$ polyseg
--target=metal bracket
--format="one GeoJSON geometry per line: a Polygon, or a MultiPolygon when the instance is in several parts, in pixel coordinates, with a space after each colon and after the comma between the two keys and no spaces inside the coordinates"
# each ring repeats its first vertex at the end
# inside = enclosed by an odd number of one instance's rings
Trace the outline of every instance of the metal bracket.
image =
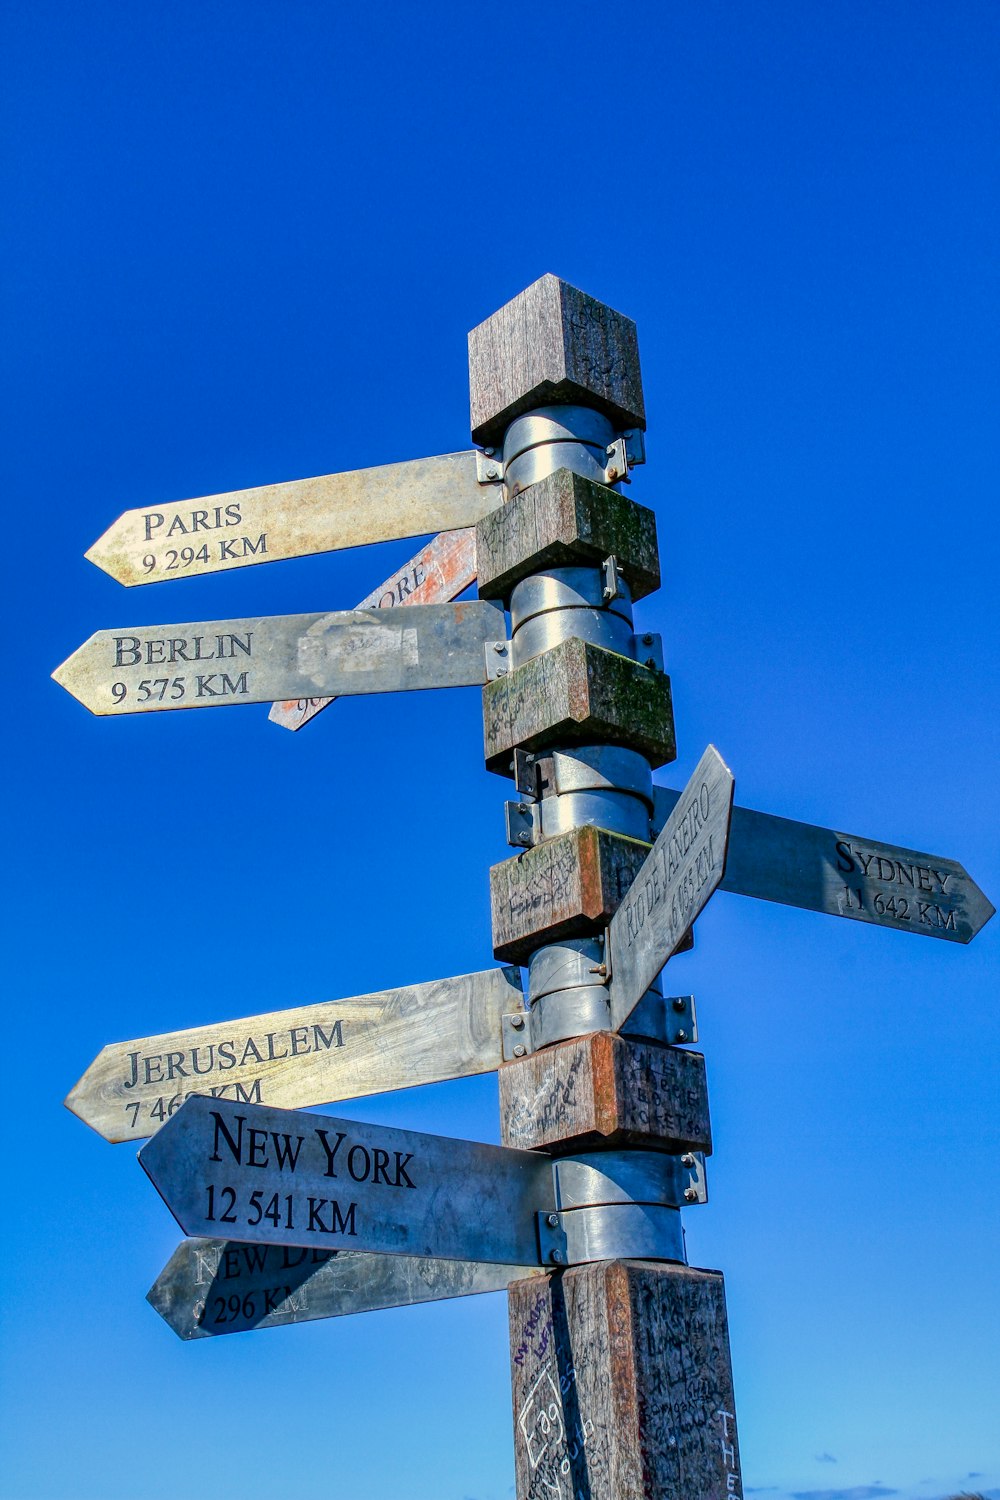
{"type": "Polygon", "coordinates": [[[502,1027],[502,1053],[504,1061],[509,1061],[529,1055],[533,1050],[531,1039],[531,1012],[519,1010],[503,1014],[501,1019],[502,1027]]]}
{"type": "Polygon", "coordinates": [[[505,805],[506,835],[508,844],[515,848],[525,848],[534,847],[539,840],[539,810],[536,804],[529,802],[519,802],[507,801],[505,805]]]}
{"type": "Polygon", "coordinates": [[[644,433],[640,428],[624,430],[622,436],[625,446],[626,458],[630,468],[644,464],[646,459],[644,433]]]}
{"type": "Polygon", "coordinates": [[[603,595],[604,600],[609,603],[620,596],[622,592],[621,585],[622,581],[617,559],[614,555],[610,555],[603,561],[602,568],[604,580],[603,595]]]}
{"type": "Polygon", "coordinates": [[[605,472],[606,483],[610,485],[621,482],[630,482],[630,469],[645,462],[645,452],[643,435],[640,429],[629,429],[610,443],[605,450],[608,460],[605,472]]]}
{"type": "Polygon", "coordinates": [[[484,450],[475,450],[476,460],[477,482],[481,484],[490,484],[503,483],[503,465],[502,460],[493,448],[484,450]]]}
{"type": "Polygon", "coordinates": [[[563,1216],[560,1212],[539,1213],[536,1217],[539,1247],[539,1257],[542,1264],[567,1265],[567,1236],[562,1222],[563,1216]]]}
{"type": "Polygon", "coordinates": [[[689,1045],[697,1042],[698,1034],[694,996],[662,997],[651,991],[641,999],[621,1028],[621,1035],[648,1038],[671,1045],[689,1045]]]}
{"type": "Polygon", "coordinates": [[[484,646],[485,662],[485,682],[492,682],[508,674],[510,659],[510,641],[487,641],[484,646]]]}
{"type": "Polygon", "coordinates": [[[537,762],[534,755],[517,747],[514,751],[514,780],[516,788],[522,796],[533,801],[537,799],[539,788],[538,784],[539,780],[537,762]]]}
{"type": "Polygon", "coordinates": [[[665,669],[662,639],[661,634],[650,632],[633,635],[632,640],[632,655],[637,662],[656,672],[663,673],[665,669]]]}

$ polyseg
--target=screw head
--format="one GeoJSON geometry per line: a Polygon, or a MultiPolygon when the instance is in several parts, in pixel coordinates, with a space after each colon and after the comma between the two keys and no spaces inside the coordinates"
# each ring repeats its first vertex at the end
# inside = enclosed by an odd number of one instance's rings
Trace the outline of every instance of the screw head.
{"type": "Polygon", "coordinates": [[[691,1203],[696,1202],[698,1198],[698,1194],[696,1188],[690,1187],[684,1190],[684,1198],[686,1202],[691,1203]]]}
{"type": "Polygon", "coordinates": [[[495,449],[491,447],[484,448],[484,453],[486,457],[494,457],[495,449]]]}
{"type": "Polygon", "coordinates": [[[685,1012],[687,1008],[686,997],[673,997],[672,1004],[674,1010],[679,1013],[685,1012]]]}
{"type": "Polygon", "coordinates": [[[676,1034],[676,1041],[679,1043],[686,1043],[689,1039],[687,1031],[683,1029],[679,1029],[676,1034]]]}
{"type": "Polygon", "coordinates": [[[549,1213],[546,1217],[546,1223],[549,1228],[557,1228],[559,1224],[559,1216],[555,1213],[549,1213]]]}
{"type": "Polygon", "coordinates": [[[515,1058],[520,1058],[526,1056],[526,1047],[522,1044],[516,1044],[513,1049],[513,1054],[515,1058]]]}
{"type": "Polygon", "coordinates": [[[524,1016],[519,1013],[514,1013],[511,1017],[510,1023],[513,1028],[518,1030],[523,1028],[525,1021],[524,1016]]]}
{"type": "Polygon", "coordinates": [[[695,1156],[691,1153],[684,1153],[681,1157],[681,1165],[689,1169],[695,1167],[695,1156]]]}
{"type": "Polygon", "coordinates": [[[642,644],[648,647],[653,644],[653,636],[650,634],[645,634],[642,638],[642,644]]]}
{"type": "Polygon", "coordinates": [[[553,1249],[550,1253],[549,1260],[556,1264],[562,1264],[564,1260],[563,1252],[557,1249],[553,1249]]]}
{"type": "Polygon", "coordinates": [[[503,641],[494,642],[494,649],[496,653],[502,655],[506,654],[507,648],[507,643],[503,641]]]}

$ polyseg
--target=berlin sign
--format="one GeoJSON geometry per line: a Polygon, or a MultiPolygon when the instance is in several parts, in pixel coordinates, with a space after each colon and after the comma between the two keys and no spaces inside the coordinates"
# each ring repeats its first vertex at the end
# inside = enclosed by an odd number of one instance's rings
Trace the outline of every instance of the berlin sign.
{"type": "Polygon", "coordinates": [[[502,503],[504,495],[499,468],[474,450],[236,491],[157,507],[142,507],[127,511],[88,549],[87,558],[126,586],[169,580],[374,543],[470,527],[502,503]]]}
{"type": "Polygon", "coordinates": [[[474,602],[417,605],[405,612],[364,610],[130,628],[97,632],[51,675],[95,714],[108,715],[273,701],[327,695],[389,692],[486,683],[486,642],[502,642],[506,634],[504,612],[498,603],[474,602]]]}
{"type": "Polygon", "coordinates": [[[524,1011],[519,970],[510,968],[495,969],[105,1046],[66,1099],[66,1106],[110,1142],[139,1139],[154,1134],[190,1094],[287,1107],[308,1106],[496,1070],[502,1059],[502,1017],[524,1011]]]}

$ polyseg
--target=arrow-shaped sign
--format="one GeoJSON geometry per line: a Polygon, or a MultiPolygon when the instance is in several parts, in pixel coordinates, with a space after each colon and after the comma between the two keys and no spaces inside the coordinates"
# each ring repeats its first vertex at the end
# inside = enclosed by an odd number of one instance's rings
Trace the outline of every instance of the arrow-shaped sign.
{"type": "Polygon", "coordinates": [[[87,558],[126,586],[162,581],[329,551],[473,526],[504,500],[499,466],[474,450],[231,492],[172,504],[128,510],[88,549],[87,558]]]}
{"type": "Polygon", "coordinates": [[[232,705],[323,695],[359,694],[482,684],[487,680],[485,645],[493,641],[502,649],[506,623],[501,605],[475,601],[416,606],[405,612],[366,610],[142,627],[97,632],[51,675],[96,715],[232,705]]]}
{"type": "Polygon", "coordinates": [[[709,746],[677,801],[622,902],[609,922],[606,948],[613,1030],[620,1029],[673,953],[722,880],[725,867],[735,779],[713,746],[709,746]]]}
{"type": "Polygon", "coordinates": [[[192,1239],[181,1241],[146,1298],[180,1338],[189,1340],[501,1290],[513,1281],[545,1274],[539,1265],[507,1265],[411,1256],[256,1245],[218,1239],[192,1239]]]}
{"type": "Polygon", "coordinates": [[[557,1211],[551,1160],[535,1153],[329,1117],[192,1096],[138,1153],[142,1165],[186,1234],[209,1238],[224,1232],[244,1242],[355,1250],[523,1265],[540,1264],[536,1216],[557,1211]]]}
{"type": "Polygon", "coordinates": [[[500,968],[319,1004],[310,1005],[106,1046],[66,1098],[66,1106],[107,1140],[118,1142],[151,1136],[191,1094],[288,1107],[308,1106],[497,1070],[502,1060],[502,1017],[509,1013],[524,1015],[520,973],[515,968],[500,968]]]}
{"type": "MultiPolygon", "coordinates": [[[[994,914],[994,907],[961,864],[947,858],[735,806],[733,810],[728,860],[721,884],[723,890],[932,937],[968,943],[994,914]]],[[[655,787],[654,827],[664,822],[678,802],[678,792],[655,787]]]]}
{"type": "MultiPolygon", "coordinates": [[[[360,601],[356,607],[386,609],[400,606],[443,602],[456,599],[476,578],[476,550],[474,529],[465,529],[440,534],[400,569],[360,601]]],[[[273,703],[269,716],[270,720],[290,730],[298,730],[335,699],[328,697],[308,697],[273,703]]]]}

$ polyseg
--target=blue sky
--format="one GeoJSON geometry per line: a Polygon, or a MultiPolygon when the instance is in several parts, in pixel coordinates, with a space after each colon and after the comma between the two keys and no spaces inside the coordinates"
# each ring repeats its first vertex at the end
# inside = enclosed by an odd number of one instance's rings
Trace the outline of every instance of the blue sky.
{"type": "MultiPolygon", "coordinates": [[[[143,1301],[180,1235],[127,1146],[109,1147],[61,1108],[62,1097],[105,1042],[471,970],[490,963],[487,866],[503,857],[503,781],[484,772],[476,690],[341,702],[295,737],[268,723],[265,710],[95,720],[48,676],[97,627],[348,607],[416,549],[402,543],[125,592],[82,554],[123,508],[468,447],[466,330],[549,269],[636,318],[645,380],[649,458],[632,491],[657,511],[665,585],[636,614],[663,637],[673,684],[680,757],[658,779],[681,786],[710,739],[733,767],[742,804],[957,858],[997,901],[997,10],[986,3],[548,5],[86,4],[39,1],[4,8],[4,397],[9,728],[7,732],[8,1194],[4,1263],[5,1500],[173,1500],[179,1491],[256,1500],[507,1500],[513,1488],[505,1308],[500,1295],[182,1345],[143,1301]]],[[[963,1490],[999,1495],[996,920],[967,949],[718,894],[699,922],[697,949],[669,966],[669,987],[697,994],[716,1139],[707,1207],[685,1214],[691,1262],[726,1271],[745,1486],[771,1500],[931,1500],[963,1490]]],[[[476,1139],[497,1139],[496,1080],[486,1077],[341,1106],[342,1114],[476,1139]]]]}

